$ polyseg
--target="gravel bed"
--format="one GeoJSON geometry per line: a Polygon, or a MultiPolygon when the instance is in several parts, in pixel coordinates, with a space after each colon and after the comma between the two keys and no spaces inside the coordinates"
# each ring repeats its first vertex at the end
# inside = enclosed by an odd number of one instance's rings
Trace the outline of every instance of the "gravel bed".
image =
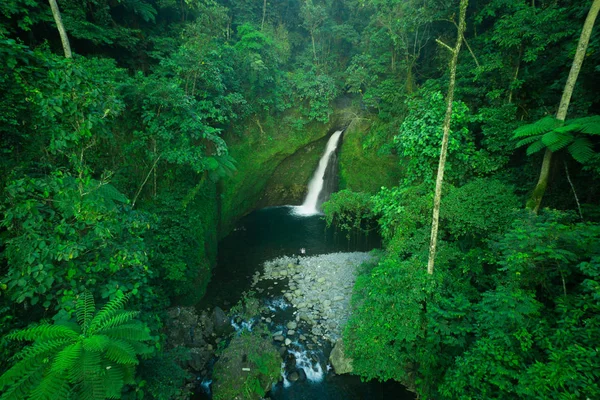
{"type": "Polygon", "coordinates": [[[299,338],[318,344],[324,339],[333,343],[340,337],[344,326],[348,319],[350,312],[350,300],[356,277],[356,268],[363,263],[373,261],[373,256],[368,253],[360,252],[336,253],[307,257],[291,257],[285,256],[266,262],[262,273],[258,272],[253,276],[253,286],[262,280],[284,280],[288,281],[288,287],[283,289],[283,297],[296,309],[295,316],[295,321],[289,321],[287,325],[289,340],[299,340],[295,337],[297,329],[301,329],[304,334],[299,338]]]}

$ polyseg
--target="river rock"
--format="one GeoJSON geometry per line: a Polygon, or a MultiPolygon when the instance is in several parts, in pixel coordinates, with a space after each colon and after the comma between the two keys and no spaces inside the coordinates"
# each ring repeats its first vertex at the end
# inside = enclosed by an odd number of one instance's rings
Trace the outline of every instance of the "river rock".
{"type": "Polygon", "coordinates": [[[289,382],[294,382],[298,381],[300,377],[298,373],[299,372],[293,371],[295,372],[290,373],[287,378],[289,382]]]}
{"type": "Polygon", "coordinates": [[[212,315],[212,321],[214,325],[214,330],[217,335],[224,335],[234,330],[230,323],[229,319],[225,313],[219,306],[214,308],[212,315]]]}
{"type": "Polygon", "coordinates": [[[332,366],[334,370],[337,374],[344,374],[353,372],[352,359],[345,356],[343,339],[340,338],[336,343],[330,355],[329,359],[332,366]]]}
{"type": "Polygon", "coordinates": [[[288,329],[292,330],[297,328],[297,323],[292,321],[290,322],[288,322],[286,326],[287,326],[288,329]]]}
{"type": "Polygon", "coordinates": [[[188,362],[189,367],[197,372],[201,371],[206,364],[209,360],[211,356],[211,352],[204,350],[200,348],[191,348],[190,351],[190,358],[188,362]]]}

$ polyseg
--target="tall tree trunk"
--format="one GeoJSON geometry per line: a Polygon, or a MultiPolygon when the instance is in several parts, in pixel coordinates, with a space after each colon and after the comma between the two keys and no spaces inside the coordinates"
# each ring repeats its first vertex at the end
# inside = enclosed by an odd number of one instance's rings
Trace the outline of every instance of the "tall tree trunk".
{"type": "Polygon", "coordinates": [[[62,21],[61,15],[56,0],[49,0],[49,2],[52,12],[55,21],[59,32],[64,52],[66,58],[72,58],[72,54],[68,37],[62,21]]]}
{"type": "Polygon", "coordinates": [[[318,60],[316,50],[315,41],[313,31],[311,31],[311,35],[312,45],[313,53],[316,66],[318,66],[318,60]]]}
{"type": "Polygon", "coordinates": [[[261,25],[261,32],[264,28],[264,26],[266,14],[267,4],[267,0],[263,0],[262,20],[261,25]]]}
{"type": "Polygon", "coordinates": [[[468,4],[468,0],[460,0],[460,9],[458,31],[456,43],[454,48],[450,48],[449,46],[438,40],[438,42],[449,50],[452,54],[450,65],[450,77],[447,98],[447,105],[446,112],[443,124],[443,135],[435,190],[433,212],[432,226],[427,270],[428,274],[433,274],[436,253],[441,199],[442,188],[448,145],[452,112],[452,107],[456,77],[456,70],[458,57],[463,40],[464,33],[466,28],[466,11],[468,4]]]}
{"type": "MultiPolygon", "coordinates": [[[[565,121],[569,105],[576,82],[583,63],[595,21],[600,10],[600,0],[594,0],[586,18],[572,65],[562,96],[558,111],[556,115],[556,120],[565,121]]],[[[526,207],[536,213],[539,211],[542,199],[548,184],[552,157],[552,150],[546,149],[543,160],[538,182],[526,207]]]]}

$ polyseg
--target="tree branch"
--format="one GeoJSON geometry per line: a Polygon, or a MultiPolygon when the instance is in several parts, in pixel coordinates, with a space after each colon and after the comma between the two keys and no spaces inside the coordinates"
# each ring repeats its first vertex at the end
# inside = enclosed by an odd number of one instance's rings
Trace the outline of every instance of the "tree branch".
{"type": "Polygon", "coordinates": [[[440,40],[438,39],[436,39],[436,42],[444,47],[449,51],[452,53],[455,53],[455,49],[452,48],[440,40]]]}

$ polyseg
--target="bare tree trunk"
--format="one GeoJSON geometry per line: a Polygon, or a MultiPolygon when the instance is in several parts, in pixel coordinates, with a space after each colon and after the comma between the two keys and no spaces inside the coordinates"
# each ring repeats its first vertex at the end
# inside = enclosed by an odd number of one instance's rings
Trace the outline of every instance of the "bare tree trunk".
{"type": "Polygon", "coordinates": [[[427,270],[428,274],[433,274],[436,253],[441,199],[442,188],[448,145],[452,112],[452,107],[456,77],[456,70],[458,57],[463,40],[464,33],[466,28],[466,11],[468,4],[468,0],[461,0],[457,39],[455,47],[451,49],[449,46],[438,40],[438,42],[451,51],[452,55],[450,66],[450,78],[447,99],[447,105],[446,112],[443,124],[443,135],[435,190],[433,212],[432,227],[427,270]]]}
{"type": "MultiPolygon", "coordinates": [[[[595,21],[600,10],[600,0],[594,0],[594,1],[589,11],[583,27],[579,42],[573,62],[563,93],[556,118],[561,121],[565,120],[572,95],[581,67],[583,63],[595,21]]],[[[538,181],[530,199],[527,204],[527,208],[531,210],[536,214],[539,210],[542,199],[548,184],[549,179],[550,167],[552,159],[552,150],[546,149],[538,181]]]]}
{"type": "Polygon", "coordinates": [[[318,66],[318,60],[316,50],[315,41],[313,31],[311,31],[311,35],[312,45],[313,53],[316,66],[318,66]]]}
{"type": "Polygon", "coordinates": [[[49,0],[49,2],[52,12],[55,21],[58,29],[62,44],[64,52],[66,58],[72,58],[72,54],[68,37],[62,21],[61,15],[56,0],[49,0]]]}
{"type": "Polygon", "coordinates": [[[264,28],[265,18],[266,16],[267,0],[263,0],[262,20],[261,25],[261,32],[264,28]]]}

